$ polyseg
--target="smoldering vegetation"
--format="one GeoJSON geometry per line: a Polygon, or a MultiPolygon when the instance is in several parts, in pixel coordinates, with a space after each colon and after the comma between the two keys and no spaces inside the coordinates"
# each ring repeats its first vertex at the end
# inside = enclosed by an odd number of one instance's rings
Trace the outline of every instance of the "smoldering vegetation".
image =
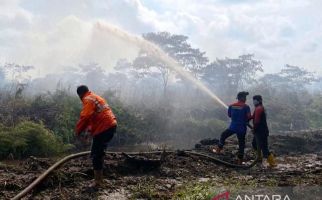
{"type": "MultiPolygon", "coordinates": [[[[26,66],[21,63],[6,63],[0,66],[0,120],[1,124],[0,139],[1,157],[23,157],[31,155],[26,153],[34,137],[51,134],[56,142],[50,142],[46,145],[62,145],[58,148],[67,151],[82,147],[74,138],[74,128],[82,105],[75,92],[77,85],[86,84],[90,89],[106,98],[116,115],[119,123],[117,134],[112,145],[116,146],[155,143],[162,146],[177,148],[189,148],[201,139],[218,137],[225,128],[229,120],[226,115],[226,110],[192,83],[170,68],[167,64],[149,52],[142,48],[134,60],[120,59],[111,71],[107,71],[107,66],[103,66],[96,62],[82,63],[76,66],[67,67],[62,71],[41,77],[35,78],[29,76],[32,66],[26,66]],[[30,137],[20,131],[18,127],[25,130],[25,126],[38,127],[42,130],[30,137]]],[[[242,55],[235,58],[219,58],[211,61],[202,50],[192,47],[186,35],[176,35],[166,32],[144,34],[143,38],[156,44],[168,55],[178,61],[183,69],[202,82],[212,91],[228,104],[235,100],[238,91],[245,90],[250,92],[249,100],[252,95],[259,94],[263,96],[268,115],[269,128],[272,134],[282,134],[286,131],[293,131],[309,129],[318,129],[322,127],[322,84],[319,76],[301,67],[285,64],[280,72],[271,74],[265,72],[261,61],[251,54],[242,55]]],[[[45,156],[55,152],[56,151],[39,153],[45,156]]],[[[43,140],[37,140],[40,144],[43,140]]]]}

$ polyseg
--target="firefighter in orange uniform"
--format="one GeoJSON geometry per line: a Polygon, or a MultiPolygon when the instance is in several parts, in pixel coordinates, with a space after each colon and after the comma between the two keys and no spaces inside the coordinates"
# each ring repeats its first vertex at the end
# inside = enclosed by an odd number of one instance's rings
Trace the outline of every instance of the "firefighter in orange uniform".
{"type": "Polygon", "coordinates": [[[82,85],[77,88],[77,93],[80,98],[82,102],[83,106],[82,110],[80,114],[80,118],[76,126],[76,136],[81,137],[81,133],[90,128],[90,133],[93,138],[92,142],[91,151],[91,155],[94,172],[94,182],[90,187],[98,187],[102,186],[103,180],[103,174],[104,152],[107,146],[107,143],[111,141],[116,131],[117,123],[116,118],[111,109],[104,99],[90,91],[87,86],[82,85]]]}

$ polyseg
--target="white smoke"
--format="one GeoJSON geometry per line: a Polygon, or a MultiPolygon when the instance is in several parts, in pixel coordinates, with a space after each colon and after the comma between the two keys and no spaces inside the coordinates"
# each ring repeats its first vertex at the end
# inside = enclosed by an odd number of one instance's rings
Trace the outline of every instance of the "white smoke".
{"type": "Polygon", "coordinates": [[[123,58],[133,59],[137,54],[138,48],[132,45],[132,46],[110,34],[100,32],[97,25],[99,20],[91,22],[85,22],[74,16],[68,16],[47,31],[43,30],[35,30],[29,31],[24,35],[23,40],[12,41],[16,44],[19,44],[19,48],[15,48],[14,51],[5,52],[5,57],[0,62],[15,63],[26,65],[31,65],[35,67],[35,70],[31,72],[34,77],[41,76],[51,73],[63,72],[66,68],[86,63],[99,63],[103,68],[108,70],[112,69],[118,59],[123,58]]]}

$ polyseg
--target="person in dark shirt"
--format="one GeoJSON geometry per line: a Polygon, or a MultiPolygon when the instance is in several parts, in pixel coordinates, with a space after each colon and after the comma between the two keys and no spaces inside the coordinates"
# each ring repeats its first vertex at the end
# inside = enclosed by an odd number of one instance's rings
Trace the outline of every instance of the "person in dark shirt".
{"type": "Polygon", "coordinates": [[[270,153],[268,146],[268,142],[269,130],[267,124],[266,114],[265,109],[263,105],[263,101],[261,96],[260,95],[256,95],[254,96],[253,97],[253,103],[255,107],[255,108],[254,112],[252,116],[253,122],[253,133],[254,135],[252,143],[254,150],[259,151],[266,160],[270,167],[275,167],[276,165],[275,159],[273,155],[273,154],[270,153]]]}
{"type": "Polygon", "coordinates": [[[228,115],[231,119],[231,122],[229,128],[224,131],[221,135],[218,145],[214,150],[213,148],[213,152],[217,153],[221,152],[225,144],[225,140],[229,137],[235,134],[237,135],[238,140],[239,144],[238,159],[238,164],[242,164],[244,155],[245,142],[245,138],[247,130],[247,125],[251,117],[250,107],[246,104],[246,98],[249,93],[244,91],[238,93],[237,98],[238,101],[232,104],[228,107],[228,115]]]}

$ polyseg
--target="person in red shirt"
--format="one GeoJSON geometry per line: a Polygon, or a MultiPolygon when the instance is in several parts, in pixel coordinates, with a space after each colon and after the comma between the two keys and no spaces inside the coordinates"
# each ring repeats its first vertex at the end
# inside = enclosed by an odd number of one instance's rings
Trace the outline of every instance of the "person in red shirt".
{"type": "Polygon", "coordinates": [[[253,138],[252,145],[254,149],[260,151],[265,159],[267,159],[267,161],[270,167],[275,167],[276,163],[273,154],[270,153],[268,146],[268,142],[269,130],[267,124],[266,114],[265,109],[263,105],[263,101],[261,96],[260,95],[257,95],[253,96],[253,103],[255,107],[255,108],[254,112],[252,116],[253,122],[253,132],[254,136],[253,138]]]}
{"type": "Polygon", "coordinates": [[[92,137],[91,155],[94,172],[94,182],[90,187],[98,187],[102,186],[103,180],[103,174],[104,152],[107,146],[107,144],[113,137],[116,131],[117,123],[116,118],[111,109],[104,99],[90,91],[86,85],[82,85],[77,88],[77,93],[82,102],[83,106],[82,110],[80,114],[80,118],[76,126],[76,136],[81,137],[81,133],[87,130],[89,130],[92,137]]]}

